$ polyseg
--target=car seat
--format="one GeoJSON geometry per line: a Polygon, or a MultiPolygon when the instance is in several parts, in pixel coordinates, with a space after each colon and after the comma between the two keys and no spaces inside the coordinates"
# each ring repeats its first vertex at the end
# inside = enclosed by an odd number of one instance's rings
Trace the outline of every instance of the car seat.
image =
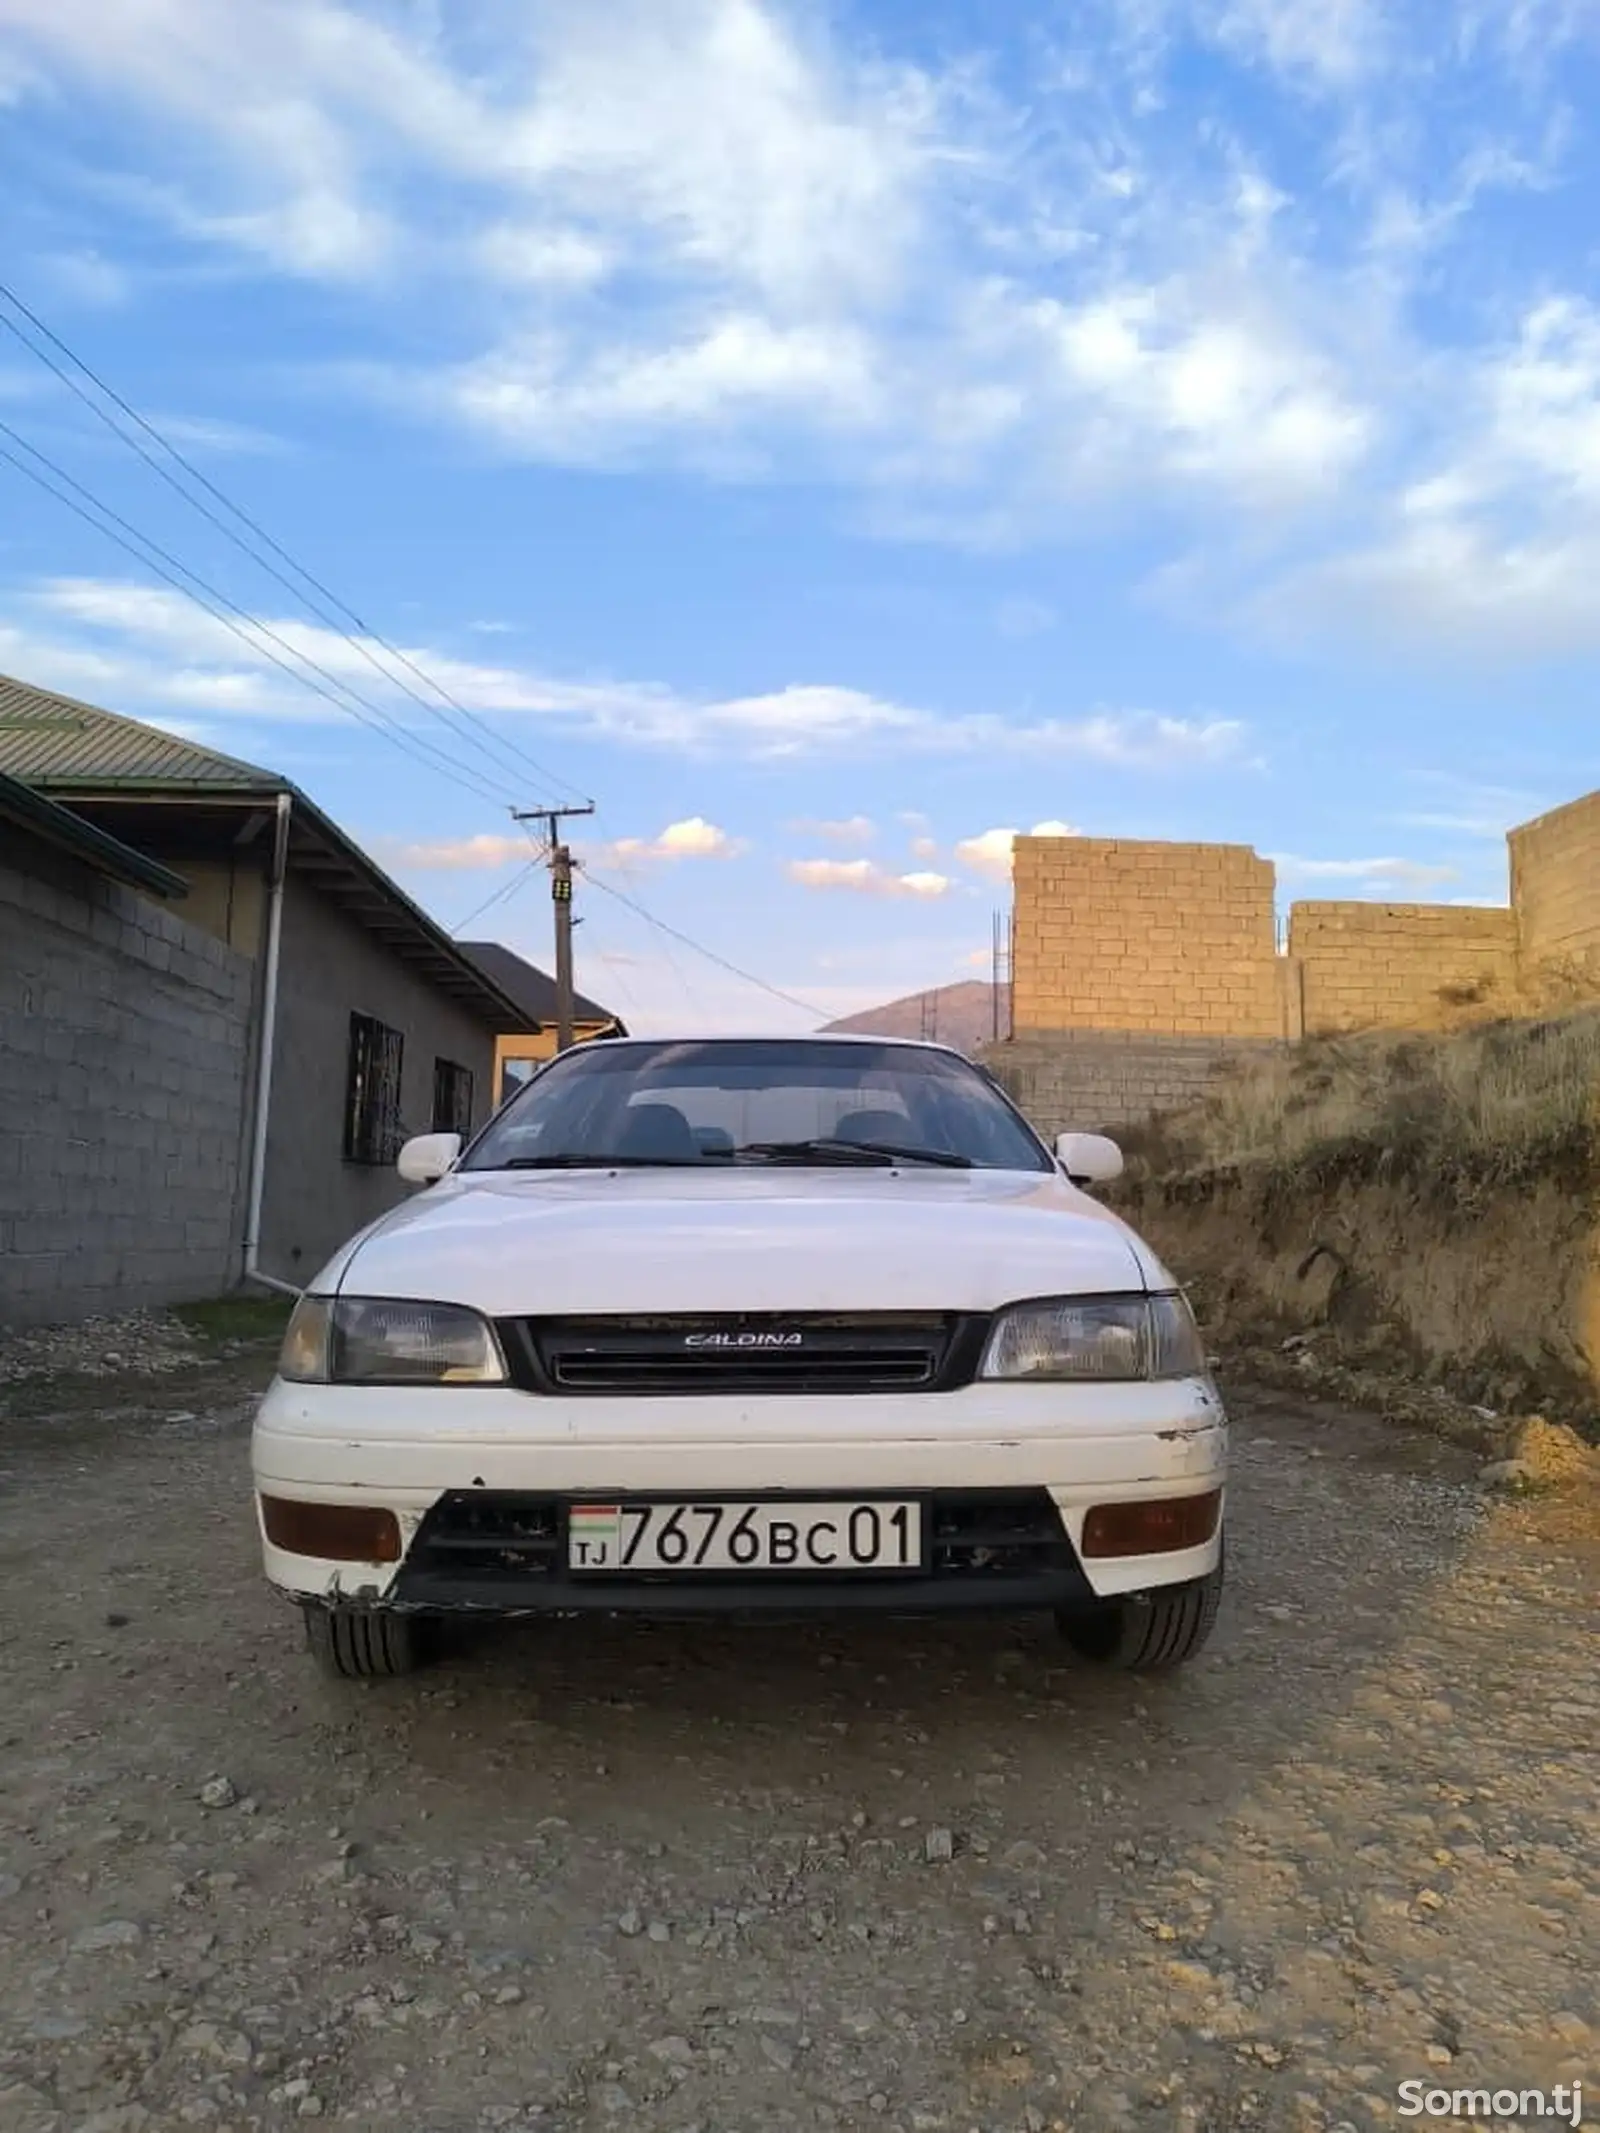
{"type": "Polygon", "coordinates": [[[843,1115],[834,1128],[832,1138],[848,1141],[885,1141],[898,1146],[909,1145],[913,1129],[910,1121],[904,1113],[887,1109],[862,1108],[843,1115]]]}
{"type": "Polygon", "coordinates": [[[676,1106],[661,1102],[648,1102],[631,1107],[628,1111],[617,1151],[619,1155],[664,1161],[695,1161],[701,1152],[685,1116],[676,1106]]]}

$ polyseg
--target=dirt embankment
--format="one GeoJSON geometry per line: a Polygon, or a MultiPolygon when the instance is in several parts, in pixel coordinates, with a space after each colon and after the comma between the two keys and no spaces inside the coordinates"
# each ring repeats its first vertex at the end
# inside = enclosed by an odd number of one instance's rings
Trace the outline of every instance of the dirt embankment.
{"type": "Polygon", "coordinates": [[[1508,1025],[1443,1039],[1368,1039],[1313,1045],[1240,1076],[1195,1113],[1162,1120],[1129,1142],[1130,1167],[1115,1200],[1183,1278],[1219,1351],[1277,1358],[1277,1371],[1343,1384],[1388,1382],[1507,1414],[1540,1411],[1600,1439],[1600,1015],[1508,1025]]]}

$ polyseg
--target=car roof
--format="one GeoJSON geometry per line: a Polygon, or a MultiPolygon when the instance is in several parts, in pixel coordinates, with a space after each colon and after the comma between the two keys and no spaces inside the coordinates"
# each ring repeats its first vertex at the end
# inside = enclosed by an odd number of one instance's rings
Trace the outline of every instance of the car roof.
{"type": "Polygon", "coordinates": [[[689,1043],[704,1045],[747,1043],[811,1044],[832,1047],[892,1046],[896,1048],[920,1050],[964,1059],[968,1056],[951,1045],[925,1039],[855,1032],[809,1032],[790,1034],[767,1031],[722,1032],[715,1033],[670,1031],[652,1035],[636,1034],[603,1040],[608,1050],[632,1046],[689,1043]]]}

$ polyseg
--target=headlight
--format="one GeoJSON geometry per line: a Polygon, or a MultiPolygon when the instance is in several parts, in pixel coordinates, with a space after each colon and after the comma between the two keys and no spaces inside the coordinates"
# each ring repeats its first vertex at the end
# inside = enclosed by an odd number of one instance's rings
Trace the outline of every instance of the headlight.
{"type": "Polygon", "coordinates": [[[1179,1293],[1142,1297],[1071,1297],[1042,1299],[1016,1305],[1001,1313],[991,1334],[979,1372],[986,1379],[1115,1382],[1203,1377],[1208,1374],[1204,1349],[1189,1306],[1179,1293]]]}
{"type": "Polygon", "coordinates": [[[494,1332],[484,1317],[463,1306],[398,1300],[304,1296],[296,1306],[280,1353],[279,1376],[297,1383],[436,1384],[504,1383],[507,1373],[494,1332]]]}

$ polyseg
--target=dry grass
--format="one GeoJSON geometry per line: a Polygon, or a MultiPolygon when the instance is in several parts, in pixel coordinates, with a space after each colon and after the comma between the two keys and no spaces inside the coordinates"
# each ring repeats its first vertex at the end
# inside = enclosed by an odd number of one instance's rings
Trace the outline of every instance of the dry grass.
{"type": "Polygon", "coordinates": [[[1503,1022],[1444,1037],[1382,1035],[1313,1042],[1241,1070],[1195,1110],[1158,1120],[1127,1139],[1131,1182],[1245,1170],[1298,1187],[1345,1178],[1403,1177],[1440,1196],[1458,1199],[1554,1175],[1592,1184],[1600,1170],[1600,1010],[1553,1019],[1503,1022]]]}

